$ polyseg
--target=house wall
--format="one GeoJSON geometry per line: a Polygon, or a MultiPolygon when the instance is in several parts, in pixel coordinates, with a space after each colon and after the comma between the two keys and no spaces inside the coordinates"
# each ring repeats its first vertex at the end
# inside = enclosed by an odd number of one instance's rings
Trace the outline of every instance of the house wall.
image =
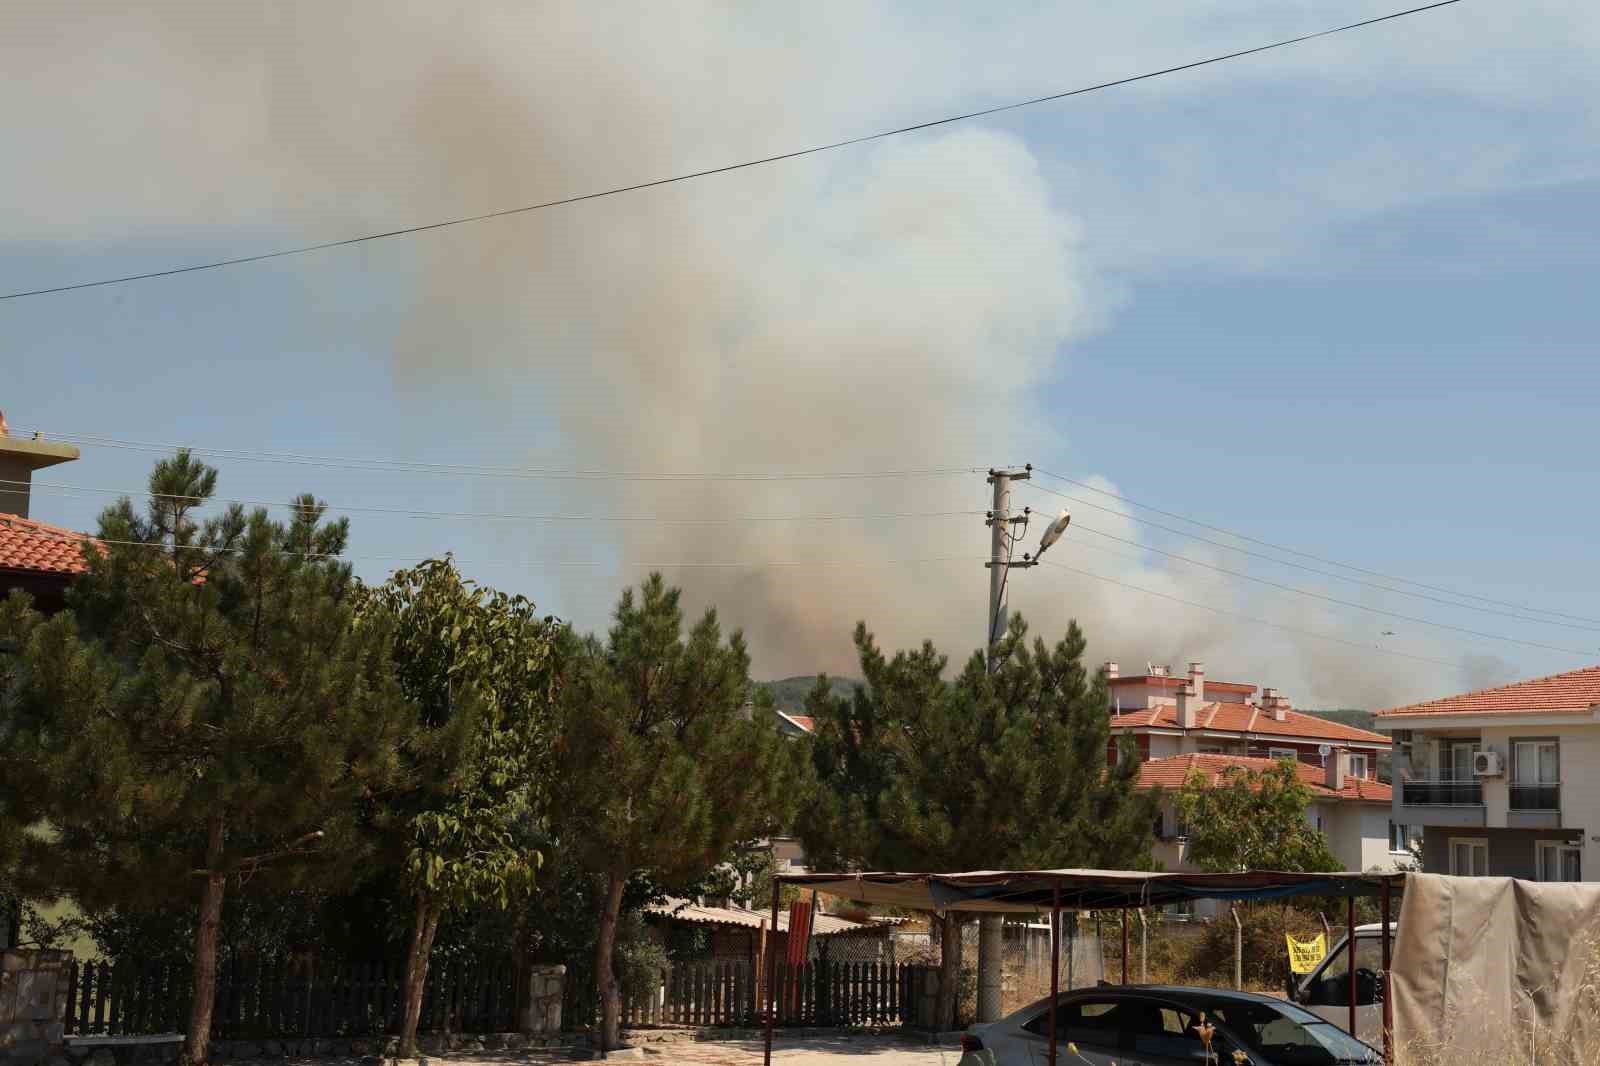
{"type": "MultiPolygon", "coordinates": [[[[1475,738],[1478,747],[1499,752],[1506,770],[1502,777],[1481,779],[1483,793],[1482,828],[1451,827],[1423,822],[1425,868],[1430,872],[1449,872],[1448,840],[1452,837],[1488,839],[1492,875],[1533,878],[1537,871],[1533,840],[1556,839],[1582,843],[1582,869],[1586,880],[1600,881],[1600,771],[1600,723],[1574,722],[1553,725],[1531,724],[1484,726],[1472,729],[1413,731],[1412,779],[1438,780],[1443,742],[1475,738]],[[1561,789],[1559,827],[1534,829],[1511,826],[1510,793],[1514,739],[1555,738],[1560,743],[1561,789]]],[[[1429,812],[1429,808],[1411,808],[1410,821],[1415,824],[1429,812]]],[[[1402,795],[1397,787],[1396,804],[1398,808],[1402,795]]]]}
{"type": "MultiPolygon", "coordinates": [[[[1570,831],[1491,828],[1458,828],[1434,827],[1425,830],[1423,841],[1423,870],[1429,873],[1450,874],[1449,848],[1451,838],[1486,840],[1488,848],[1489,876],[1534,880],[1537,876],[1537,841],[1567,841],[1571,835],[1570,831]]],[[[1589,866],[1591,849],[1586,849],[1583,859],[1585,880],[1600,880],[1589,866]]]]}

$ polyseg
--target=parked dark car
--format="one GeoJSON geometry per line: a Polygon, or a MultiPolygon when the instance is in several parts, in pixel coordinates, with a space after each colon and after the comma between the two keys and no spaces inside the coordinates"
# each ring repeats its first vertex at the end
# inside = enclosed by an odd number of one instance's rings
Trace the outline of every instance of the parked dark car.
{"type": "MultiPolygon", "coordinates": [[[[1209,1062],[1235,1066],[1238,1051],[1251,1066],[1335,1066],[1382,1063],[1382,1054],[1321,1017],[1291,1003],[1270,996],[1197,987],[1105,985],[1061,994],[1056,1019],[1059,1066],[1112,1066],[1202,1066],[1209,1062]],[[1202,1019],[1212,1027],[1210,1058],[1201,1033],[1202,1019]]],[[[1046,998],[1021,1009],[1001,1021],[973,1026],[963,1036],[961,1066],[1043,1066],[1047,1062],[1050,999],[1046,998]]]]}

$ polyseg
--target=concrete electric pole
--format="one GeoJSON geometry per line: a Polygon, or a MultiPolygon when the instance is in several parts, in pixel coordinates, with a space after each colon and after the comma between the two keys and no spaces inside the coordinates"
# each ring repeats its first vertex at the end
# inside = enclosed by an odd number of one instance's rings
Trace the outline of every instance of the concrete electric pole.
{"type": "MultiPolygon", "coordinates": [[[[1006,631],[1005,604],[1008,575],[1011,569],[1038,565],[1039,557],[1062,536],[1070,522],[1070,515],[1064,510],[1043,533],[1038,550],[1018,561],[1012,559],[1014,546],[1025,536],[1032,509],[1025,507],[1020,515],[1011,514],[1011,482],[1031,479],[1031,463],[1019,470],[991,469],[987,479],[993,490],[993,503],[986,520],[991,532],[990,593],[986,617],[985,652],[989,669],[994,671],[996,646],[1006,631]]],[[[979,920],[977,983],[977,1020],[982,1023],[1001,1019],[1004,957],[1003,918],[998,915],[982,915],[979,920]]]]}
{"type": "MultiPolygon", "coordinates": [[[[989,668],[993,671],[995,646],[1005,632],[1004,603],[1008,575],[1012,566],[1028,566],[1030,562],[1012,563],[1013,548],[1025,533],[1030,512],[1026,507],[1020,516],[1011,515],[1011,486],[1013,481],[1031,478],[1030,465],[1020,470],[991,469],[987,479],[993,490],[992,508],[987,518],[991,533],[991,558],[988,564],[990,593],[986,618],[985,647],[989,668]],[[1012,526],[1022,527],[1015,534],[1012,526]]],[[[998,1021],[1002,1015],[1004,949],[1003,918],[999,915],[984,915],[979,918],[977,982],[977,1021],[982,1022],[998,1021]]]]}

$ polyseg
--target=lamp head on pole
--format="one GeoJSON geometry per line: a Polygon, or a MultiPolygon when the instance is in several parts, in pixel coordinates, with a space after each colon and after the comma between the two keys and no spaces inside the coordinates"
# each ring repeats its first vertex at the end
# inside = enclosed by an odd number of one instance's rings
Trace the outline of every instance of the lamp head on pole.
{"type": "Polygon", "coordinates": [[[1070,523],[1070,513],[1063,509],[1059,515],[1043,533],[1039,546],[1034,558],[1038,558],[1062,536],[1070,523]]]}

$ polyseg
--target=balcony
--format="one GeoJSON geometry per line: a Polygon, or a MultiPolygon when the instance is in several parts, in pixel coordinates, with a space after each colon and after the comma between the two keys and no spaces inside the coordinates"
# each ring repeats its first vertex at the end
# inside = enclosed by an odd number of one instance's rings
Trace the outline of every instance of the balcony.
{"type": "Polygon", "coordinates": [[[1542,782],[1535,784],[1509,784],[1507,823],[1509,827],[1530,828],[1561,828],[1560,808],[1561,804],[1561,787],[1559,783],[1542,782]]]}
{"type": "Polygon", "coordinates": [[[1410,781],[1402,783],[1402,804],[1408,806],[1482,806],[1482,784],[1477,781],[1450,781],[1410,781]]]}
{"type": "Polygon", "coordinates": [[[1486,823],[1482,784],[1476,780],[1416,780],[1400,782],[1399,808],[1395,820],[1401,824],[1418,826],[1483,827],[1486,823]]]}

